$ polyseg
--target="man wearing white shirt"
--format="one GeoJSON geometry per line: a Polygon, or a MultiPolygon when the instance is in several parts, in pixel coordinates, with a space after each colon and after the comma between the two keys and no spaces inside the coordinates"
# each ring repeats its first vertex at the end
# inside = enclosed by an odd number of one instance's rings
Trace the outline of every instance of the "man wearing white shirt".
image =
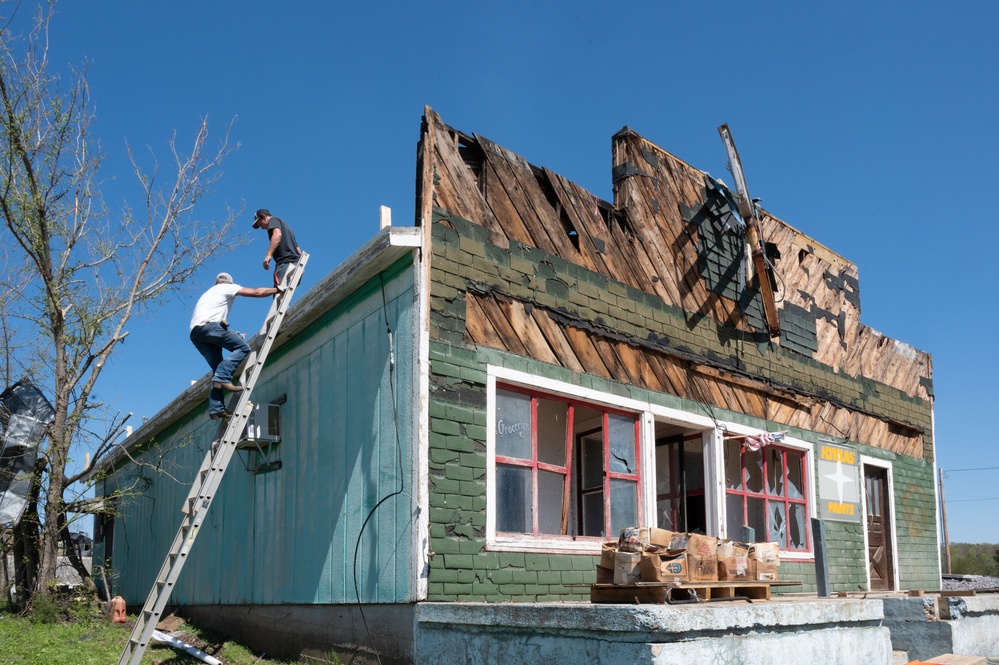
{"type": "Polygon", "coordinates": [[[233,392],[241,391],[243,387],[232,384],[232,376],[236,369],[249,353],[250,349],[241,335],[229,329],[227,321],[235,296],[260,297],[277,295],[278,289],[271,287],[247,288],[233,283],[232,277],[224,272],[218,275],[214,285],[200,297],[195,307],[190,324],[190,339],[212,369],[212,387],[209,397],[209,417],[214,420],[230,418],[233,413],[226,410],[223,399],[223,389],[233,392]],[[228,357],[223,358],[223,349],[230,351],[228,357]]]}

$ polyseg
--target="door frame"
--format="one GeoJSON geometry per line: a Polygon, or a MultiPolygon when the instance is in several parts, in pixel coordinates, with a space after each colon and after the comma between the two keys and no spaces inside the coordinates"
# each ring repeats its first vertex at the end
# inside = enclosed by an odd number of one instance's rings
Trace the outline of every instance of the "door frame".
{"type": "Polygon", "coordinates": [[[897,539],[896,535],[897,527],[895,504],[895,497],[892,465],[890,461],[878,459],[870,456],[861,455],[861,479],[864,484],[861,492],[862,518],[864,541],[864,565],[867,590],[871,590],[870,563],[870,550],[867,519],[868,513],[865,473],[865,467],[870,466],[886,471],[887,490],[888,498],[887,502],[889,525],[887,536],[890,540],[892,564],[892,583],[894,591],[898,591],[900,587],[897,539]]]}

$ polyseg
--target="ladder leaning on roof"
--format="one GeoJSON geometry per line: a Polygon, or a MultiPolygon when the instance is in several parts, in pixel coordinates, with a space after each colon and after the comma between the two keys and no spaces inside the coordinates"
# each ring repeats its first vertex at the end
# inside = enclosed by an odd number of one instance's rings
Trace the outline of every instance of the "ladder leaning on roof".
{"type": "Polygon", "coordinates": [[[139,664],[168,600],[232,457],[253,407],[249,397],[277,334],[308,259],[308,254],[303,253],[298,261],[283,278],[283,290],[275,296],[260,333],[262,339],[259,349],[253,349],[247,358],[239,380],[244,389],[232,397],[236,403],[232,417],[221,422],[215,438],[207,452],[182,509],[184,516],[176,536],[119,660],[119,665],[139,664]]]}

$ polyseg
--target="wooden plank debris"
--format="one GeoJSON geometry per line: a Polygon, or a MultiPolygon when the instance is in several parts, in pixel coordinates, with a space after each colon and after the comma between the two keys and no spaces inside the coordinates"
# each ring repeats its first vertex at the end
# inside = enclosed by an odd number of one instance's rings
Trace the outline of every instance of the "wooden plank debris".
{"type": "Polygon", "coordinates": [[[771,587],[778,586],[800,586],[802,581],[749,581],[709,582],[684,582],[680,583],[658,582],[641,582],[629,585],[597,584],[591,585],[590,603],[639,603],[648,604],[668,602],[667,596],[678,602],[721,600],[740,597],[752,600],[771,600],[771,587]]]}

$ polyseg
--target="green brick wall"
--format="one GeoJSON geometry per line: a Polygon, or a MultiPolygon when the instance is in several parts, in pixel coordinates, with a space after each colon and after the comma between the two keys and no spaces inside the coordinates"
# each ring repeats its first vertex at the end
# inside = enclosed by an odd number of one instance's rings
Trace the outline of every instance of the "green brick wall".
{"type": "MultiPolygon", "coordinates": [[[[596,556],[485,552],[486,364],[491,364],[702,415],[704,407],[686,399],[646,390],[491,349],[469,347],[465,342],[465,297],[468,292],[500,294],[601,326],[610,334],[625,335],[651,348],[666,348],[742,368],[752,374],[812,392],[834,396],[841,401],[924,429],[925,450],[931,450],[931,404],[886,385],[836,372],[802,355],[768,345],[740,345],[736,332],[705,318],[688,320],[682,311],[655,297],[513,240],[508,250],[490,245],[486,229],[436,209],[431,270],[430,421],[429,459],[431,560],[427,600],[533,601],[587,599],[587,585],[595,581],[596,556]]],[[[904,588],[928,588],[937,586],[932,464],[849,442],[864,454],[892,459],[895,476],[896,515],[899,523],[897,556],[904,588]]],[[[866,584],[862,526],[830,522],[826,524],[832,588],[836,591],[857,591],[866,584]]],[[[781,566],[781,577],[804,580],[806,586],[788,591],[815,590],[814,565],[787,562],[781,566]]],[[[766,430],[767,422],[712,407],[722,417],[766,430]]],[[[817,433],[793,429],[790,436],[816,443],[817,433]]]]}

